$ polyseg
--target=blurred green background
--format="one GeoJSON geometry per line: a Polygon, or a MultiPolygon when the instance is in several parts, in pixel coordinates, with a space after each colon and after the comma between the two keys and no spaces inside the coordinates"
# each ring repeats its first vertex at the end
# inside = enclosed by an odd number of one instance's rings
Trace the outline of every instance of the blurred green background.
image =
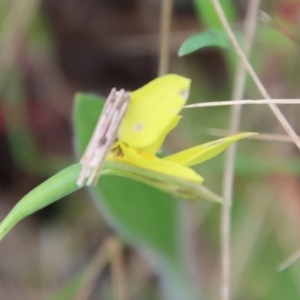
{"type": "MultiPolygon", "coordinates": [[[[1,0],[0,5],[0,213],[2,219],[21,197],[52,175],[76,161],[73,147],[72,110],[75,92],[91,92],[106,96],[112,87],[134,90],[157,76],[161,1],[152,0],[40,0],[1,0]]],[[[247,140],[238,144],[232,225],[232,277],[233,299],[300,299],[300,260],[281,273],[276,272],[278,264],[300,247],[300,186],[299,182],[300,166],[299,152],[291,142],[247,140]]],[[[29,299],[50,299],[72,278],[88,265],[114,241],[115,233],[95,207],[86,191],[81,190],[31,216],[20,223],[0,244],[0,299],[10,300],[29,299]]],[[[209,5],[203,8],[204,1],[176,0],[173,9],[170,46],[171,51],[169,72],[181,74],[193,79],[189,103],[230,100],[235,63],[228,51],[210,47],[181,58],[177,54],[179,47],[190,35],[218,24],[209,5]]],[[[298,30],[300,23],[300,4],[295,0],[262,0],[261,10],[269,15],[269,21],[258,16],[258,27],[250,60],[272,98],[299,98],[300,37],[298,30]]],[[[181,201],[185,235],[190,249],[188,257],[193,267],[193,282],[203,290],[204,299],[218,299],[220,260],[220,206],[205,201],[193,202],[181,201]]],[[[227,135],[230,113],[229,107],[184,109],[181,124],[167,139],[166,150],[173,152],[217,138],[222,130],[221,135],[227,135]]],[[[129,246],[122,245],[122,272],[126,273],[126,299],[161,299],[157,274],[143,255],[129,246]]],[[[286,134],[267,106],[244,106],[240,131],[253,131],[263,133],[286,134]]],[[[80,295],[78,299],[114,299],[114,266],[118,261],[104,264],[93,278],[96,282],[87,297],[80,295]]],[[[224,154],[201,165],[196,169],[205,179],[206,186],[221,194],[224,154]]],[[[234,29],[240,34],[247,7],[247,1],[224,1],[224,7],[234,29]]],[[[300,133],[299,108],[295,105],[279,106],[297,133],[300,133]]],[[[252,81],[247,80],[245,99],[261,99],[252,81]]],[[[74,299],[66,296],[58,296],[54,299],[74,299]]]]}

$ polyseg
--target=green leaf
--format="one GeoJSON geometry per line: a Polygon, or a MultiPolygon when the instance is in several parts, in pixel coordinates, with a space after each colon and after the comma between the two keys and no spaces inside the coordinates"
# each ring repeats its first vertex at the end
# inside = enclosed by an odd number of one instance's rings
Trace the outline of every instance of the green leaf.
{"type": "MultiPolygon", "coordinates": [[[[206,28],[210,29],[213,28],[222,28],[222,25],[217,14],[214,6],[212,1],[210,0],[194,0],[195,5],[196,7],[196,11],[198,15],[199,18],[206,28]]],[[[236,14],[234,5],[232,0],[219,0],[220,3],[228,20],[232,23],[236,18],[236,14]]]]}
{"type": "Polygon", "coordinates": [[[69,167],[58,173],[34,189],[19,201],[0,224],[0,240],[20,221],[31,214],[39,210],[69,194],[78,189],[76,183],[80,170],[80,164],[76,164],[69,167]]]}
{"type": "MultiPolygon", "coordinates": [[[[163,283],[166,293],[170,299],[195,299],[194,291],[186,279],[185,262],[183,247],[183,238],[180,223],[179,202],[170,195],[143,183],[119,176],[112,175],[106,170],[114,170],[108,165],[98,184],[93,190],[97,204],[108,221],[118,232],[122,237],[132,244],[145,249],[155,257],[158,264],[158,268],[165,279],[163,283]]],[[[74,191],[78,189],[76,182],[81,168],[79,164],[75,164],[58,173],[33,190],[20,200],[0,225],[0,240],[22,219],[74,191]]],[[[76,97],[75,114],[75,129],[77,140],[77,151],[82,152],[90,138],[104,103],[98,97],[80,94],[76,97]]],[[[129,170],[124,169],[125,174],[129,170]]]]}
{"type": "MultiPolygon", "coordinates": [[[[104,172],[107,176],[101,176],[98,185],[93,190],[95,196],[96,202],[100,207],[101,212],[105,215],[110,223],[115,227],[117,227],[119,232],[133,243],[149,247],[162,255],[173,261],[179,261],[179,252],[177,239],[178,225],[177,215],[178,205],[178,201],[170,195],[136,181],[104,172]]],[[[79,94],[76,98],[74,115],[76,143],[78,152],[82,153],[90,139],[104,103],[100,98],[90,95],[79,94]]]]}
{"type": "MultiPolygon", "coordinates": [[[[107,163],[106,168],[101,177],[97,186],[91,189],[94,196],[94,199],[101,212],[109,223],[118,233],[122,237],[131,244],[143,249],[152,254],[152,262],[156,262],[161,275],[163,274],[165,291],[169,296],[170,299],[195,299],[192,294],[193,290],[186,279],[182,232],[180,228],[179,201],[170,195],[143,183],[123,177],[113,175],[107,171],[107,163]]],[[[82,153],[86,146],[91,136],[96,123],[104,104],[98,97],[79,94],[76,98],[74,114],[76,143],[78,153],[82,153]]]]}
{"type": "Polygon", "coordinates": [[[195,34],[191,36],[184,41],[179,50],[178,55],[181,56],[187,55],[192,53],[205,47],[217,47],[226,48],[230,46],[230,43],[227,36],[225,32],[221,30],[211,29],[212,30],[207,30],[200,33],[195,34]]]}

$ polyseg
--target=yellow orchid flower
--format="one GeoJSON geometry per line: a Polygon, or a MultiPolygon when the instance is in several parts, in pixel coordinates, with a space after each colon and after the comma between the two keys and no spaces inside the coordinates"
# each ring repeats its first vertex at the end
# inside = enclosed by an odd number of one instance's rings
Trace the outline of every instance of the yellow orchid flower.
{"type": "MultiPolygon", "coordinates": [[[[129,93],[129,102],[127,111],[120,121],[119,127],[116,131],[116,141],[112,147],[107,148],[106,163],[105,170],[101,174],[113,173],[118,175],[130,177],[147,183],[164,190],[178,194],[187,198],[195,198],[195,195],[199,195],[199,191],[194,194],[194,189],[198,189],[199,185],[203,183],[204,179],[190,167],[203,162],[217,155],[226,149],[230,145],[238,140],[256,133],[243,133],[227,137],[197,146],[163,158],[156,157],[156,154],[161,147],[167,134],[176,126],[181,118],[178,114],[182,109],[188,98],[191,80],[181,76],[173,74],[168,74],[154,80],[137,90],[129,93]],[[188,188],[184,187],[188,184],[188,188]]],[[[201,192],[203,195],[203,188],[201,192]]]]}
{"type": "Polygon", "coordinates": [[[255,134],[256,133],[243,133],[231,136],[230,136],[190,148],[172,155],[161,158],[150,152],[131,147],[123,142],[119,140],[108,155],[107,160],[122,163],[128,164],[151,171],[176,177],[200,184],[204,181],[203,177],[189,167],[199,164],[214,157],[223,151],[236,141],[255,134]]]}

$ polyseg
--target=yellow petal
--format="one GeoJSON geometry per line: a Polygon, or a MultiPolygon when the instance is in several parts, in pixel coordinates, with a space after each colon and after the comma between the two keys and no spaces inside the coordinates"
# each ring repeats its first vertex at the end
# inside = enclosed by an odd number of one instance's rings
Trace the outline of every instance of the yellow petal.
{"type": "Polygon", "coordinates": [[[203,183],[203,178],[193,170],[189,168],[179,164],[169,161],[165,161],[161,159],[150,153],[143,152],[139,152],[139,151],[133,148],[126,146],[124,143],[120,142],[121,148],[124,154],[124,159],[123,161],[139,167],[145,169],[160,173],[169,175],[180,178],[199,183],[203,183]]]}
{"type": "Polygon", "coordinates": [[[186,101],[188,96],[191,80],[181,76],[173,74],[169,74],[164,76],[157,78],[141,88],[135,91],[130,93],[131,101],[127,112],[122,122],[118,131],[118,136],[119,140],[124,142],[129,145],[136,148],[144,148],[154,144],[162,135],[170,125],[175,117],[180,112],[186,101]]]}
{"type": "Polygon", "coordinates": [[[175,117],[165,130],[157,140],[151,145],[142,149],[143,151],[148,152],[154,154],[158,152],[158,151],[161,147],[167,135],[171,130],[175,128],[182,117],[180,116],[175,116],[175,117]]]}
{"type": "Polygon", "coordinates": [[[168,156],[162,159],[171,162],[175,162],[186,166],[190,166],[198,164],[210,159],[219,154],[223,151],[229,146],[236,141],[244,138],[250,136],[257,134],[258,133],[243,133],[239,134],[230,136],[210,142],[179,152],[173,155],[168,156]]]}

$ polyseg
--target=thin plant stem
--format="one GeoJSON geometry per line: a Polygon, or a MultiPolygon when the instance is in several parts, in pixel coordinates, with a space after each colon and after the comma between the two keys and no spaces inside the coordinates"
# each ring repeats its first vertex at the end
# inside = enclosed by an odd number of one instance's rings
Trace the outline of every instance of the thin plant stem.
{"type": "Polygon", "coordinates": [[[97,250],[94,256],[84,272],[84,281],[82,285],[74,296],[72,300],[84,300],[89,299],[96,284],[98,278],[107,264],[108,264],[110,260],[110,256],[108,247],[109,241],[114,237],[108,237],[104,242],[97,250]]]}
{"type": "Polygon", "coordinates": [[[126,300],[125,285],[125,278],[123,270],[120,271],[120,266],[121,264],[120,257],[122,250],[122,246],[120,240],[116,237],[110,235],[98,249],[90,263],[84,272],[84,281],[80,284],[82,285],[72,299],[75,300],[85,300],[90,298],[92,292],[95,287],[97,280],[99,276],[106,266],[110,263],[113,270],[113,283],[116,290],[116,300],[126,300]],[[115,272],[116,270],[118,273],[116,279],[115,272]]]}
{"type": "Polygon", "coordinates": [[[168,72],[170,56],[170,33],[172,16],[173,0],[162,0],[162,4],[160,32],[160,40],[159,61],[158,76],[162,76],[168,72]]]}
{"type": "Polygon", "coordinates": [[[113,253],[112,257],[111,258],[111,267],[113,282],[113,284],[115,292],[115,299],[118,300],[126,300],[127,298],[126,287],[126,280],[124,263],[123,254],[123,246],[118,238],[113,238],[115,239],[111,239],[108,245],[108,249],[109,253],[113,253]]]}
{"type": "Polygon", "coordinates": [[[0,78],[0,86],[2,90],[4,83],[4,77],[7,72],[11,69],[14,64],[14,61],[17,54],[18,45],[24,40],[29,29],[32,24],[40,5],[40,0],[20,1],[16,0],[11,2],[9,10],[3,23],[1,31],[0,50],[0,65],[1,69],[0,78]]]}
{"type": "MultiPolygon", "coordinates": [[[[234,146],[229,148],[225,155],[225,163],[223,179],[223,197],[230,201],[222,206],[221,221],[221,281],[220,298],[223,300],[229,300],[231,292],[231,250],[230,246],[231,230],[231,207],[234,176],[234,166],[236,150],[236,146],[234,146]]],[[[256,17],[259,6],[259,0],[252,0],[249,4],[245,21],[245,55],[241,48],[239,47],[247,62],[248,62],[246,55],[250,52],[256,28],[256,17]]],[[[240,99],[243,97],[246,78],[246,72],[245,65],[240,60],[235,77],[232,99],[240,99]]],[[[232,107],[230,122],[230,132],[233,134],[237,132],[239,127],[242,105],[236,105],[232,107]]],[[[231,30],[224,13],[218,1],[212,0],[214,4],[215,8],[224,27],[229,29],[228,36],[230,36],[229,33],[233,35],[235,41],[237,42],[234,35],[231,30]]]]}
{"type": "Polygon", "coordinates": [[[250,260],[255,260],[259,255],[267,242],[266,238],[257,245],[257,241],[263,233],[263,229],[266,221],[270,215],[272,202],[271,198],[261,201],[261,192],[259,188],[254,192],[254,197],[248,202],[247,213],[240,224],[235,236],[235,240],[233,246],[233,257],[235,257],[235,262],[234,283],[232,290],[233,298],[236,298],[236,295],[241,295],[244,290],[247,283],[244,279],[243,273],[247,269],[247,265],[250,260]]]}
{"type": "Polygon", "coordinates": [[[268,25],[272,27],[288,38],[296,43],[300,44],[300,36],[295,34],[295,33],[288,30],[277,21],[265,12],[264,11],[260,11],[259,19],[261,23],[268,25]]]}
{"type": "Polygon", "coordinates": [[[226,101],[206,102],[193,104],[184,106],[184,108],[194,108],[201,107],[201,108],[205,107],[224,106],[245,105],[274,104],[300,104],[300,99],[272,99],[268,100],[236,100],[226,101]]]}
{"type": "MultiPolygon", "coordinates": [[[[218,0],[212,0],[217,13],[224,28],[237,54],[243,63],[246,69],[256,85],[258,89],[262,95],[265,99],[272,99],[268,93],[249,62],[246,56],[238,42],[230,26],[222,8],[218,0]]],[[[291,137],[298,148],[300,149],[300,143],[297,135],[293,129],[279,109],[275,104],[269,104],[270,107],[274,114],[277,118],[282,126],[291,137]]]]}
{"type": "Polygon", "coordinates": [[[278,272],[280,272],[284,270],[290,266],[292,264],[299,259],[300,259],[300,250],[299,250],[293,254],[286,259],[282,262],[279,264],[277,268],[278,272]]]}

